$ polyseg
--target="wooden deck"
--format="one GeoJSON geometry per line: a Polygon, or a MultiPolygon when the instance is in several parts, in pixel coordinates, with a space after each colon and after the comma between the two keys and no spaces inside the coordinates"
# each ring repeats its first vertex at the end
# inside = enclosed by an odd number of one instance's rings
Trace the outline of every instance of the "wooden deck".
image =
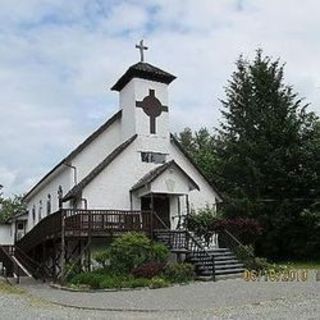
{"type": "Polygon", "coordinates": [[[102,210],[62,209],[44,218],[21,239],[15,244],[26,252],[27,252],[41,243],[51,239],[58,239],[62,237],[62,233],[66,238],[75,237],[109,237],[131,231],[143,232],[147,234],[152,234],[152,215],[151,211],[133,211],[111,210],[102,210]]]}

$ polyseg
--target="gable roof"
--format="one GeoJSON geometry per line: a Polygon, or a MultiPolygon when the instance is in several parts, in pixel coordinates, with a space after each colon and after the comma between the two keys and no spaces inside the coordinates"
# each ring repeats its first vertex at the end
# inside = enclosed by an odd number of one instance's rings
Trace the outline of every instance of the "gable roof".
{"type": "Polygon", "coordinates": [[[180,143],[175,136],[171,133],[170,136],[171,140],[174,144],[189,161],[193,166],[200,174],[206,181],[218,196],[220,197],[221,201],[223,200],[223,196],[222,195],[218,190],[216,186],[210,181],[209,180],[198,165],[197,165],[188,153],[180,143]]]}
{"type": "Polygon", "coordinates": [[[184,174],[190,182],[194,185],[196,189],[200,190],[199,186],[174,160],[172,160],[162,165],[157,167],[149,172],[144,176],[132,187],[130,191],[134,191],[139,189],[144,186],[151,183],[153,181],[169,168],[174,167],[178,168],[178,170],[184,174]]]}
{"type": "Polygon", "coordinates": [[[77,196],[93,179],[97,176],[119,155],[137,138],[137,133],[130,138],[121,144],[116,148],[97,166],[84,178],[76,185],[64,196],[63,201],[67,201],[77,196]]]}
{"type": "Polygon", "coordinates": [[[77,155],[83,150],[94,140],[101,134],[117,120],[121,118],[122,114],[122,110],[120,110],[116,113],[110,118],[101,126],[95,131],[77,147],[66,157],[61,161],[51,170],[35,185],[24,195],[23,200],[27,200],[27,199],[36,189],[39,186],[52,174],[58,169],[61,165],[66,164],[69,162],[77,155]]]}
{"type": "Polygon", "coordinates": [[[176,76],[173,75],[152,65],[148,63],[142,62],[133,65],[129,67],[129,68],[121,77],[111,89],[111,90],[115,91],[119,91],[133,78],[140,78],[163,83],[168,84],[175,80],[176,76]]]}

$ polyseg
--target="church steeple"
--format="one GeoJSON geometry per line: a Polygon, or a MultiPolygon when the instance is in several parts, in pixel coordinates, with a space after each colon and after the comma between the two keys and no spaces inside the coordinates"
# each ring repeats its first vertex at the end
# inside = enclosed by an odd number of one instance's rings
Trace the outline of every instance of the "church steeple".
{"type": "Polygon", "coordinates": [[[139,78],[162,83],[169,84],[177,78],[173,75],[148,63],[144,62],[139,62],[129,67],[129,68],[112,87],[111,90],[116,91],[121,91],[125,87],[128,82],[134,78],[139,78]]]}
{"type": "Polygon", "coordinates": [[[140,59],[141,61],[131,66],[120,78],[110,90],[119,91],[120,99],[120,107],[123,111],[123,139],[133,134],[137,134],[143,136],[153,136],[169,138],[169,128],[168,85],[177,77],[148,63],[144,62],[144,50],[149,49],[141,42],[136,46],[140,51],[140,59]]]}

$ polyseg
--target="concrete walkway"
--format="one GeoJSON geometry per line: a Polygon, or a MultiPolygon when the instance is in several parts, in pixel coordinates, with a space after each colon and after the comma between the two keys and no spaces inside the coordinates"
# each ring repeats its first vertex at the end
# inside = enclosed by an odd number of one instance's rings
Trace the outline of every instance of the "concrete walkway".
{"type": "Polygon", "coordinates": [[[203,312],[217,310],[221,308],[238,307],[246,305],[252,305],[264,303],[271,303],[283,299],[320,299],[320,283],[315,280],[315,274],[311,273],[307,282],[266,282],[262,280],[258,282],[247,282],[241,279],[231,280],[223,280],[216,282],[198,282],[183,286],[178,286],[154,290],[146,289],[135,291],[105,292],[70,292],[51,288],[47,284],[37,283],[29,283],[21,284],[33,297],[44,299],[50,302],[58,305],[90,310],[149,312],[169,311],[190,312],[199,311],[203,312]]]}

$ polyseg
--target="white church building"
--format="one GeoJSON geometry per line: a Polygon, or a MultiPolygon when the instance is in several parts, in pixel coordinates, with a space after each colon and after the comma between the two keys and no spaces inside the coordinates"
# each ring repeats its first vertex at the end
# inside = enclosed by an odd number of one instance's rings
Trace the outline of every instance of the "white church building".
{"type": "Polygon", "coordinates": [[[167,225],[172,229],[176,228],[177,216],[187,213],[188,207],[196,210],[207,205],[214,207],[222,199],[215,187],[210,183],[193,162],[170,131],[169,118],[170,111],[173,107],[169,103],[169,85],[176,77],[148,63],[142,61],[131,66],[120,78],[111,89],[119,93],[119,106],[114,115],[103,124],[54,168],[26,194],[24,198],[28,209],[27,232],[35,227],[39,221],[48,215],[59,210],[59,203],[65,208],[117,210],[151,210],[151,195],[153,195],[153,208],[167,225]]]}
{"type": "MultiPolygon", "coordinates": [[[[146,48],[140,42],[141,61],[129,67],[111,89],[119,94],[119,104],[113,116],[104,123],[42,178],[24,197],[28,212],[19,221],[20,234],[18,238],[12,240],[21,254],[30,256],[32,260],[44,263],[55,275],[63,273],[63,264],[83,255],[90,258],[90,248],[105,242],[111,237],[123,232],[132,231],[146,232],[152,237],[155,230],[175,231],[181,229],[181,219],[193,210],[197,210],[206,206],[214,207],[223,200],[218,191],[205,177],[170,131],[169,115],[174,106],[170,106],[169,93],[169,85],[177,77],[144,61],[143,52],[146,48]]],[[[15,229],[17,222],[14,218],[10,229],[15,229]]],[[[11,236],[17,235],[17,230],[12,230],[11,236]]]]}

